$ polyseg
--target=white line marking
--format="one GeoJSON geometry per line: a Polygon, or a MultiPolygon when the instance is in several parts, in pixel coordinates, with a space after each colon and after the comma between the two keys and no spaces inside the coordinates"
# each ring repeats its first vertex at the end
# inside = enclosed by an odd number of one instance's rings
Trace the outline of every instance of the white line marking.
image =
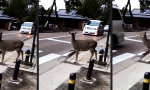
{"type": "Polygon", "coordinates": [[[112,50],[113,53],[117,52],[117,50],[112,50]]]}
{"type": "MultiPolygon", "coordinates": [[[[53,39],[59,38],[71,36],[72,35],[67,35],[63,36],[53,37],[49,37],[53,39]]],[[[44,38],[42,39],[38,39],[41,40],[45,40],[50,38],[44,38]]],[[[81,34],[75,34],[78,35],[83,35],[81,34]]]]}
{"type": "Polygon", "coordinates": [[[125,40],[133,41],[138,42],[143,42],[141,40],[129,39],[125,38],[125,40]]]}
{"type": "Polygon", "coordinates": [[[138,54],[136,54],[140,56],[144,53],[146,52],[142,52],[138,54]]]}
{"type": "Polygon", "coordinates": [[[53,53],[52,53],[50,54],[49,54],[39,58],[39,65],[47,62],[52,60],[61,56],[61,55],[53,53]]]}
{"type": "Polygon", "coordinates": [[[71,42],[67,41],[60,40],[49,38],[46,39],[49,40],[60,42],[71,44],[71,42]]]}
{"type": "Polygon", "coordinates": [[[13,33],[3,34],[4,35],[16,34],[18,33],[19,35],[19,32],[15,32],[17,33],[13,33]]]}
{"type": "MultiPolygon", "coordinates": [[[[56,38],[54,39],[58,38],[67,37],[72,35],[67,35],[63,36],[53,37],[50,38],[56,38]]],[[[78,35],[83,35],[81,34],[75,34],[78,35]]]]}
{"type": "Polygon", "coordinates": [[[137,54],[125,53],[124,54],[114,57],[113,58],[113,64],[115,64],[128,59],[136,55],[137,54]]]}
{"type": "Polygon", "coordinates": [[[136,35],[134,36],[130,36],[124,38],[127,38],[138,37],[140,35],[136,35]]]}
{"type": "Polygon", "coordinates": [[[39,50],[39,54],[40,53],[44,51],[39,50]]]}
{"type": "Polygon", "coordinates": [[[69,52],[62,55],[63,56],[67,56],[72,52],[69,52]]]}

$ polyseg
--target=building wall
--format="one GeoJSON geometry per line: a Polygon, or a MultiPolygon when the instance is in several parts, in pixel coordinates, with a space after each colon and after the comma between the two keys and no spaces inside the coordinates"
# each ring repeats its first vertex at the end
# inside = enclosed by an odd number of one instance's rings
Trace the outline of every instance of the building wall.
{"type": "Polygon", "coordinates": [[[0,29],[8,30],[9,25],[9,21],[4,20],[0,20],[0,29]]]}

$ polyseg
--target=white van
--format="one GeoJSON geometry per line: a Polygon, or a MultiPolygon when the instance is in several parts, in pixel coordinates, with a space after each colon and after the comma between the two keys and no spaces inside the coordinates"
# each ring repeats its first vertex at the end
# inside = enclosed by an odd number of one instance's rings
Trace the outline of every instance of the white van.
{"type": "Polygon", "coordinates": [[[104,29],[103,24],[102,26],[103,21],[97,20],[89,20],[86,24],[83,29],[83,34],[96,35],[103,35],[104,31],[104,29]]]}
{"type": "Polygon", "coordinates": [[[30,34],[34,33],[34,29],[35,29],[33,22],[24,22],[21,27],[20,29],[20,33],[25,33],[30,34]]]}
{"type": "Polygon", "coordinates": [[[124,32],[123,23],[123,19],[120,11],[118,7],[119,6],[113,5],[112,14],[112,28],[113,26],[112,31],[112,43],[113,47],[115,47],[120,43],[124,41],[124,32]]]}

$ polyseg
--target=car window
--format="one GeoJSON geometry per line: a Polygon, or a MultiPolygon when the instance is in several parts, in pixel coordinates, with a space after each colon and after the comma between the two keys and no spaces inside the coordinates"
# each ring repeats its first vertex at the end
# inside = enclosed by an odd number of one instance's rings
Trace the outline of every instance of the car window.
{"type": "Polygon", "coordinates": [[[113,20],[122,20],[120,13],[118,9],[113,8],[113,13],[112,11],[113,15],[113,20]]]}
{"type": "Polygon", "coordinates": [[[94,26],[99,26],[100,22],[93,21],[89,21],[88,20],[87,25],[94,26]]]}
{"type": "Polygon", "coordinates": [[[23,23],[23,26],[30,27],[32,27],[33,23],[23,23]]]}

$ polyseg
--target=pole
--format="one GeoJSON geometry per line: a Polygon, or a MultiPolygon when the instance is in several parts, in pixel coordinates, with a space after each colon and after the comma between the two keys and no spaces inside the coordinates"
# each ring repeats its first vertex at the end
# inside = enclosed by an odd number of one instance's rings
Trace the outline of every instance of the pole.
{"type": "Polygon", "coordinates": [[[0,73],[0,90],[1,90],[2,78],[2,73],[0,73]]]}
{"type": "Polygon", "coordinates": [[[94,65],[94,59],[91,59],[89,65],[88,71],[86,77],[87,80],[91,80],[92,73],[94,65]]]}
{"type": "Polygon", "coordinates": [[[32,60],[34,55],[35,46],[35,42],[37,30],[37,25],[35,23],[35,30],[33,40],[31,53],[30,64],[32,64],[32,60]]]}
{"type": "Polygon", "coordinates": [[[143,89],[141,90],[149,90],[150,77],[150,72],[145,72],[144,77],[143,85],[143,89]]]}
{"type": "Polygon", "coordinates": [[[19,70],[20,66],[21,60],[17,59],[16,62],[14,71],[13,76],[13,80],[17,80],[19,70]]]}
{"type": "Polygon", "coordinates": [[[28,63],[29,63],[30,52],[29,48],[28,50],[26,50],[25,54],[26,52],[26,55],[25,62],[28,63]]]}
{"type": "Polygon", "coordinates": [[[68,90],[74,90],[75,86],[76,73],[75,75],[75,73],[71,73],[70,76],[70,78],[68,86],[68,90]]]}
{"type": "Polygon", "coordinates": [[[104,50],[102,48],[99,52],[99,64],[102,64],[104,54],[104,50]]]}

